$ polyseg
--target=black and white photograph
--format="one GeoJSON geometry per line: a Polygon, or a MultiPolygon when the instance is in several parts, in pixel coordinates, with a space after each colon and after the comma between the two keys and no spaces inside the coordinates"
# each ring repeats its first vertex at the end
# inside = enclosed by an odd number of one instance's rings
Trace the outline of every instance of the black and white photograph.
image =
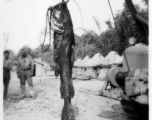
{"type": "Polygon", "coordinates": [[[149,70],[149,57],[149,47],[150,43],[149,32],[149,11],[150,5],[149,0],[2,0],[1,26],[2,40],[1,52],[2,57],[1,85],[2,120],[7,120],[150,120],[149,103],[150,105],[149,94],[149,70]]]}

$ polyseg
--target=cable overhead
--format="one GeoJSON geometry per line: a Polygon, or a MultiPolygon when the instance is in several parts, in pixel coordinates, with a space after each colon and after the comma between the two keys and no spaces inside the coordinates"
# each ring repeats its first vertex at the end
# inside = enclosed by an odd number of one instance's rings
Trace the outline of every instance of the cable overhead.
{"type": "MultiPolygon", "coordinates": [[[[49,18],[49,10],[52,10],[49,8],[46,15],[46,24],[45,31],[44,40],[42,46],[42,52],[48,51],[46,50],[50,47],[51,41],[51,20],[49,18]],[[46,39],[47,31],[47,19],[49,22],[49,30],[50,38],[48,47],[44,50],[43,49],[44,44],[46,39]]],[[[51,14],[51,13],[50,12],[50,14],[51,14]]]]}
{"type": "Polygon", "coordinates": [[[112,15],[115,25],[117,32],[117,33],[119,40],[121,40],[119,34],[117,26],[115,20],[114,16],[111,5],[110,6],[110,1],[108,0],[109,5],[112,15]]]}
{"type": "Polygon", "coordinates": [[[82,27],[83,29],[83,19],[81,10],[78,3],[77,4],[76,0],[73,0],[77,5],[79,9],[81,15],[82,27]]]}

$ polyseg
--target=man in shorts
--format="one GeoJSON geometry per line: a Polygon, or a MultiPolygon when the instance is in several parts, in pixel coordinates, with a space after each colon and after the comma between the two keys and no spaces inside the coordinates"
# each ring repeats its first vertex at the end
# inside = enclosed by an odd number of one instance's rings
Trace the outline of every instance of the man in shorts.
{"type": "Polygon", "coordinates": [[[22,93],[21,97],[23,98],[26,97],[26,89],[25,84],[26,86],[26,79],[29,86],[29,89],[30,97],[35,98],[35,96],[33,88],[33,83],[32,79],[34,66],[33,64],[33,60],[31,56],[28,55],[26,49],[22,49],[21,53],[21,57],[19,57],[18,62],[18,64],[17,73],[20,80],[20,84],[22,93]]]}

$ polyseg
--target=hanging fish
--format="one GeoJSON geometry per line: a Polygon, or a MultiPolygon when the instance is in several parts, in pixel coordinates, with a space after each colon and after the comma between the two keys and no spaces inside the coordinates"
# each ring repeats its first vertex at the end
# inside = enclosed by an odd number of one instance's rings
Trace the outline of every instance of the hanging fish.
{"type": "Polygon", "coordinates": [[[71,99],[73,98],[75,93],[74,90],[72,78],[72,70],[74,59],[74,51],[75,41],[73,28],[73,24],[71,18],[71,16],[67,7],[67,2],[68,4],[69,0],[65,2],[66,1],[62,0],[62,2],[52,7],[49,7],[47,14],[47,18],[48,18],[49,22],[50,30],[52,29],[54,34],[54,43],[53,41],[54,49],[54,59],[56,66],[55,70],[57,75],[59,71],[61,83],[60,88],[61,98],[64,99],[64,106],[62,112],[61,119],[64,120],[75,120],[73,107],[71,103],[71,99]],[[51,16],[49,17],[48,17],[49,15],[51,16]]]}

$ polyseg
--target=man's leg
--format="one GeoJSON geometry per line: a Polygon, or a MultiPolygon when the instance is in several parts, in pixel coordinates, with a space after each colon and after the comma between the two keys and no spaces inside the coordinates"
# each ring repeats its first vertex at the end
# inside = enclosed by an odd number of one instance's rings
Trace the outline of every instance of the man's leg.
{"type": "Polygon", "coordinates": [[[26,89],[25,84],[26,84],[25,71],[21,71],[20,74],[20,84],[22,93],[21,97],[25,97],[26,95],[26,89]]]}
{"type": "Polygon", "coordinates": [[[7,99],[8,88],[10,79],[10,73],[9,72],[5,72],[4,74],[3,81],[4,87],[4,91],[3,96],[4,94],[3,98],[6,99],[7,99]]]}
{"type": "Polygon", "coordinates": [[[29,87],[29,90],[30,96],[34,97],[35,95],[34,96],[33,83],[31,70],[27,70],[29,71],[26,71],[26,76],[29,87]]]}

